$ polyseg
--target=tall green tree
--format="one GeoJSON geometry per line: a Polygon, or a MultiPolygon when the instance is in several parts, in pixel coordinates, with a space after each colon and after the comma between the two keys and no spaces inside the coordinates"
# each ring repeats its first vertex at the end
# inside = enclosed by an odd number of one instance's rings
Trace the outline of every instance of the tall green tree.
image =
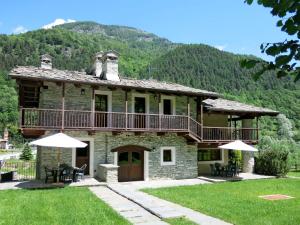
{"type": "Polygon", "coordinates": [[[33,158],[32,150],[28,143],[25,143],[24,147],[23,148],[21,156],[20,154],[20,159],[27,161],[32,160],[33,158]]]}
{"type": "Polygon", "coordinates": [[[17,107],[18,101],[16,91],[13,82],[7,78],[7,73],[0,71],[0,123],[0,130],[3,131],[5,127],[12,124],[16,124],[18,117],[18,112],[17,107]]]}
{"type": "MultiPolygon", "coordinates": [[[[299,68],[300,50],[299,40],[300,36],[300,0],[257,0],[258,4],[271,9],[271,15],[278,17],[278,20],[276,26],[280,28],[284,32],[288,34],[292,38],[289,40],[285,40],[274,43],[265,43],[261,44],[260,48],[262,52],[274,57],[274,61],[266,62],[261,60],[255,59],[247,59],[241,61],[241,65],[247,68],[252,68],[259,64],[260,64],[259,68],[256,73],[253,74],[255,79],[257,79],[265,72],[269,70],[275,70],[278,78],[283,77],[290,75],[290,76],[294,77],[295,82],[300,79],[300,66],[299,68]]],[[[246,0],[244,1],[250,5],[253,3],[253,0],[246,0]]]]}

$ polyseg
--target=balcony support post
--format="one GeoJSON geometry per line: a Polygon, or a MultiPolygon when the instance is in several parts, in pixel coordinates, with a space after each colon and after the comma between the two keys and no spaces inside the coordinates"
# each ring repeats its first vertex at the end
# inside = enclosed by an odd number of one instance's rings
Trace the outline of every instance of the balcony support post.
{"type": "Polygon", "coordinates": [[[159,130],[161,130],[162,123],[161,119],[162,121],[162,116],[161,116],[163,113],[163,108],[161,100],[161,95],[162,94],[158,93],[158,101],[159,115],[159,130]]]}
{"type": "Polygon", "coordinates": [[[201,112],[201,116],[200,114],[201,118],[200,122],[201,124],[201,140],[203,140],[203,106],[202,101],[200,106],[201,112]]]}
{"type": "Polygon", "coordinates": [[[24,114],[25,114],[22,109],[22,105],[19,109],[19,127],[22,128],[25,120],[24,119],[24,114]]]}
{"type": "Polygon", "coordinates": [[[95,128],[95,89],[93,86],[92,91],[92,97],[91,112],[91,127],[93,131],[95,128]]]}
{"type": "Polygon", "coordinates": [[[128,92],[129,91],[125,90],[125,130],[129,129],[128,128],[128,92]]]}
{"type": "Polygon", "coordinates": [[[62,120],[61,129],[62,133],[64,129],[64,125],[65,109],[65,83],[62,83],[62,120]]]}
{"type": "Polygon", "coordinates": [[[259,140],[259,118],[257,115],[256,120],[256,139],[259,140]]]}
{"type": "Polygon", "coordinates": [[[188,131],[190,131],[190,100],[188,95],[187,98],[187,108],[188,122],[188,131]]]}
{"type": "Polygon", "coordinates": [[[230,113],[230,140],[233,140],[233,135],[232,122],[232,116],[230,113]]]}

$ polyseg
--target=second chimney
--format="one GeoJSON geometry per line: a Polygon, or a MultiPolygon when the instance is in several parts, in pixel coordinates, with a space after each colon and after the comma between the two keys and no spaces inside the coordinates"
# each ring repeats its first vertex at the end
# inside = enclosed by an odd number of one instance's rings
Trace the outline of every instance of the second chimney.
{"type": "Polygon", "coordinates": [[[52,69],[52,57],[50,55],[46,54],[45,54],[41,56],[41,68],[44,69],[52,69]]]}
{"type": "Polygon", "coordinates": [[[102,60],[103,62],[102,56],[103,58],[103,53],[102,51],[97,53],[96,52],[94,59],[94,74],[96,77],[100,77],[102,74],[103,68],[103,64],[102,60]]]}
{"type": "Polygon", "coordinates": [[[102,67],[103,71],[103,76],[100,77],[103,79],[114,81],[120,81],[120,79],[118,71],[118,53],[114,51],[107,51],[109,52],[105,52],[103,56],[103,63],[102,67]]]}

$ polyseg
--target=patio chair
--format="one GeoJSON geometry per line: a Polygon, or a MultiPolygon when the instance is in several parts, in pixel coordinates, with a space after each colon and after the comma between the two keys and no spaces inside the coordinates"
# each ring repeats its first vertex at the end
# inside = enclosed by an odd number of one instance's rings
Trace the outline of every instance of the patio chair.
{"type": "Polygon", "coordinates": [[[50,169],[46,166],[44,167],[45,171],[45,183],[47,183],[49,178],[52,178],[53,182],[55,178],[55,176],[54,171],[51,169],[50,169]]]}
{"type": "Polygon", "coordinates": [[[210,164],[211,174],[211,176],[217,176],[218,172],[216,169],[215,165],[214,164],[210,164]]]}
{"type": "Polygon", "coordinates": [[[82,178],[83,180],[84,174],[84,172],[87,166],[87,164],[85,164],[80,168],[78,168],[74,170],[74,176],[73,180],[76,181],[78,181],[79,176],[81,180],[82,178]]]}
{"type": "Polygon", "coordinates": [[[66,164],[62,164],[60,167],[61,171],[60,169],[60,181],[61,181],[65,182],[69,180],[69,181],[73,179],[73,168],[66,164]]]}
{"type": "Polygon", "coordinates": [[[216,163],[214,164],[216,172],[216,176],[221,176],[222,172],[222,167],[220,163],[216,163]]]}

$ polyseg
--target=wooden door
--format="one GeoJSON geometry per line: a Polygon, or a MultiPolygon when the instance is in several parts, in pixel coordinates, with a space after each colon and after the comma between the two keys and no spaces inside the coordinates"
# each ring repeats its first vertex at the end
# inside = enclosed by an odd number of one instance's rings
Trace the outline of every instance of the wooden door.
{"type": "Polygon", "coordinates": [[[134,106],[134,112],[138,114],[136,116],[135,114],[134,124],[134,128],[145,128],[146,126],[146,114],[145,116],[146,110],[146,99],[143,97],[135,97],[134,106]]]}
{"type": "Polygon", "coordinates": [[[143,180],[144,178],[144,168],[143,170],[144,164],[144,150],[127,149],[126,150],[122,150],[118,152],[118,163],[119,167],[118,172],[118,179],[120,182],[129,181],[134,181],[143,180]]]}
{"type": "Polygon", "coordinates": [[[89,142],[82,141],[88,144],[85,148],[76,148],[76,167],[81,168],[85,163],[87,166],[85,170],[85,175],[87,175],[89,174],[90,160],[90,147],[89,142]]]}
{"type": "Polygon", "coordinates": [[[106,95],[96,94],[95,97],[95,127],[107,127],[108,125],[108,113],[107,115],[108,109],[108,96],[106,95]]]}

